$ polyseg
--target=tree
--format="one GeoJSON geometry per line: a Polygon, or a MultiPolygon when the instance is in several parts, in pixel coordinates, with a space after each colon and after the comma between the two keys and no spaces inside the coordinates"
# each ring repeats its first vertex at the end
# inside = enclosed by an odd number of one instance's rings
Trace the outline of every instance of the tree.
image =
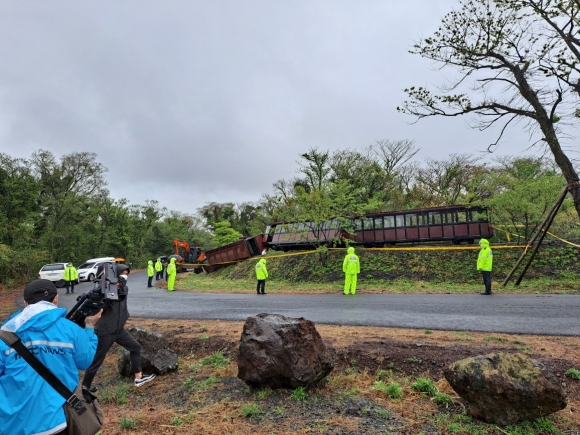
{"type": "Polygon", "coordinates": [[[41,214],[42,225],[48,228],[50,262],[54,261],[57,248],[63,252],[67,244],[67,231],[84,220],[90,215],[87,211],[92,200],[104,192],[106,192],[104,174],[107,170],[102,164],[96,161],[96,154],[87,152],[75,152],[63,155],[59,163],[50,151],[40,150],[33,153],[31,160],[33,170],[39,180],[40,190],[41,214]]]}
{"type": "MultiPolygon", "coordinates": [[[[580,97],[580,40],[577,29],[580,24],[580,1],[576,0],[495,0],[500,4],[515,10],[525,13],[529,19],[540,25],[536,31],[539,37],[550,50],[550,55],[541,60],[541,70],[547,77],[554,77],[567,86],[575,93],[576,97],[580,97]]],[[[580,113],[576,109],[575,114],[578,118],[580,113]]]]}
{"type": "Polygon", "coordinates": [[[522,242],[529,240],[542,221],[545,215],[558,198],[564,181],[561,175],[545,165],[541,158],[504,158],[499,160],[500,170],[495,172],[488,179],[489,189],[495,192],[494,196],[481,203],[489,207],[497,224],[502,228],[510,233],[517,235],[515,241],[522,242]]]}
{"type": "Polygon", "coordinates": [[[299,166],[297,172],[304,175],[310,189],[314,189],[321,190],[328,179],[331,169],[329,164],[330,156],[329,151],[321,151],[316,148],[311,148],[308,152],[300,155],[302,159],[296,162],[299,166]]]}
{"type": "MultiPolygon", "coordinates": [[[[435,94],[423,87],[412,87],[405,90],[409,97],[398,110],[416,116],[417,120],[432,116],[452,117],[470,114],[475,116],[474,127],[484,130],[495,125],[502,126],[498,138],[488,149],[492,151],[500,141],[505,130],[513,123],[524,120],[532,132],[539,131],[542,136],[541,140],[549,149],[568,183],[576,183],[580,179],[570,160],[563,150],[560,141],[558,123],[567,118],[566,107],[563,103],[569,94],[557,75],[546,75],[546,64],[552,64],[558,59],[554,57],[554,45],[538,34],[537,15],[531,14],[523,8],[513,7],[518,1],[461,0],[459,9],[451,12],[444,17],[441,25],[433,36],[420,40],[410,52],[433,61],[441,67],[452,67],[459,70],[460,76],[448,86],[441,88],[441,94],[435,94]],[[457,92],[468,83],[473,87],[467,92],[457,92]]],[[[573,189],[571,193],[577,213],[580,217],[580,189],[573,189]]],[[[578,5],[577,1],[559,1],[565,10],[570,11],[578,5]]]]}
{"type": "Polygon", "coordinates": [[[33,219],[38,210],[37,202],[39,186],[31,171],[29,162],[23,159],[13,158],[0,152],[0,242],[12,246],[20,242],[25,246],[30,246],[33,219]]]}
{"type": "Polygon", "coordinates": [[[224,221],[215,223],[214,228],[215,226],[214,232],[215,234],[213,242],[217,247],[232,243],[238,240],[243,235],[232,228],[230,222],[224,221]]]}
{"type": "Polygon", "coordinates": [[[451,154],[448,159],[442,160],[426,159],[426,167],[418,168],[417,179],[417,183],[421,189],[426,193],[423,206],[428,206],[451,205],[468,202],[467,199],[468,188],[473,170],[478,159],[468,154],[451,154]]]}

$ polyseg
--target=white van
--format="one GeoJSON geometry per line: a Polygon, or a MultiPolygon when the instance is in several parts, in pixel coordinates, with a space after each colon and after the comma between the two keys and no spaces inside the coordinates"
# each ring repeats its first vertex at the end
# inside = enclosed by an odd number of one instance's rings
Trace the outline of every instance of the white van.
{"type": "Polygon", "coordinates": [[[107,262],[115,262],[115,257],[102,257],[88,260],[77,268],[78,276],[79,281],[93,281],[96,276],[98,267],[107,262]]]}

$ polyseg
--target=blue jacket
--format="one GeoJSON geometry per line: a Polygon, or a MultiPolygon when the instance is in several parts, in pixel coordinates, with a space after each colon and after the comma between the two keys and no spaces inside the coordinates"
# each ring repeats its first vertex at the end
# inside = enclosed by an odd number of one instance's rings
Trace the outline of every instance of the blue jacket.
{"type": "MultiPolygon", "coordinates": [[[[91,327],[84,330],[64,317],[67,311],[48,302],[42,301],[31,305],[9,317],[2,325],[2,329],[16,333],[32,353],[56,375],[70,390],[74,390],[79,382],[78,370],[88,368],[94,357],[98,340],[91,327]]],[[[38,434],[49,435],[63,430],[67,426],[62,406],[65,400],[12,349],[0,339],[0,435],[27,435],[38,434]]]]}

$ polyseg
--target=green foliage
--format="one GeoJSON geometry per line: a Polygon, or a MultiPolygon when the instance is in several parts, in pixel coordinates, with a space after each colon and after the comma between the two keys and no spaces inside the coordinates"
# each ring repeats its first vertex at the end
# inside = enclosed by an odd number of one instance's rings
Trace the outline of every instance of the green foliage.
{"type": "Polygon", "coordinates": [[[411,388],[412,390],[428,394],[430,396],[435,396],[439,392],[437,388],[434,384],[432,380],[428,378],[417,378],[415,382],[412,384],[411,388]]]}
{"type": "Polygon", "coordinates": [[[566,371],[565,375],[572,379],[576,380],[580,380],[580,371],[574,368],[570,368],[566,371]]]}
{"type": "Polygon", "coordinates": [[[121,405],[127,403],[127,396],[130,390],[130,386],[124,383],[120,383],[113,386],[104,389],[100,392],[99,397],[99,401],[104,404],[112,404],[121,405]]]}
{"type": "Polygon", "coordinates": [[[438,392],[432,397],[432,399],[431,400],[438,405],[448,407],[452,402],[453,404],[453,399],[448,395],[444,393],[438,392]]]}
{"type": "Polygon", "coordinates": [[[193,391],[203,391],[210,388],[214,385],[221,382],[219,378],[212,376],[208,378],[200,381],[198,381],[192,377],[188,377],[184,383],[183,382],[183,386],[186,390],[193,391]]]}
{"type": "Polygon", "coordinates": [[[170,421],[170,425],[176,426],[180,426],[183,424],[183,420],[180,417],[176,416],[174,417],[172,417],[170,421]]]}
{"type": "Polygon", "coordinates": [[[308,395],[304,387],[298,387],[292,391],[291,396],[294,400],[298,401],[302,401],[306,399],[308,395]]]}
{"type": "Polygon", "coordinates": [[[423,333],[427,334],[431,334],[434,332],[431,330],[427,329],[423,331],[425,332],[423,333]]]}
{"type": "Polygon", "coordinates": [[[214,225],[214,237],[213,242],[215,246],[220,246],[228,244],[237,241],[243,235],[232,228],[230,222],[223,221],[221,222],[216,222],[214,225]]]}
{"type": "Polygon", "coordinates": [[[262,412],[258,405],[254,403],[252,403],[243,406],[240,411],[240,415],[247,418],[250,417],[255,417],[259,416],[262,412]]]}
{"type": "Polygon", "coordinates": [[[380,418],[384,418],[385,419],[390,417],[390,412],[388,411],[389,410],[377,408],[379,409],[375,409],[375,415],[380,418]]]}
{"type": "Polygon", "coordinates": [[[120,420],[119,424],[120,424],[121,429],[126,430],[128,430],[136,428],[136,421],[132,418],[123,416],[120,420]]]}
{"type": "Polygon", "coordinates": [[[401,386],[397,383],[393,383],[387,384],[384,381],[380,380],[379,381],[375,381],[371,389],[372,390],[380,391],[384,393],[392,399],[398,399],[403,397],[404,392],[401,386]]]}
{"type": "Polygon", "coordinates": [[[224,356],[222,351],[218,351],[218,352],[210,356],[203,358],[200,364],[203,366],[207,366],[216,368],[225,367],[231,363],[231,359],[224,356]]]}

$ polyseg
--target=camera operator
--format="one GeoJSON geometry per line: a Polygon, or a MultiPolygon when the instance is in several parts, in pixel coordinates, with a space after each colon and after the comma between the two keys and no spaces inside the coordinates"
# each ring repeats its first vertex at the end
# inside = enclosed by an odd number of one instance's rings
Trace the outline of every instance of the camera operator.
{"type": "Polygon", "coordinates": [[[127,281],[130,270],[126,265],[120,264],[116,265],[118,279],[117,288],[118,300],[105,299],[101,318],[96,324],[95,329],[98,339],[98,343],[95,357],[91,365],[86,371],[82,383],[83,387],[92,392],[96,392],[98,388],[90,386],[98,370],[104,361],[108,351],[115,342],[130,352],[130,359],[135,378],[134,385],[138,387],[154,379],[155,374],[143,376],[141,366],[141,346],[129,332],[124,328],[125,324],[129,317],[129,313],[127,307],[127,298],[128,292],[127,281]]]}
{"type": "MultiPolygon", "coordinates": [[[[101,312],[85,318],[86,325],[84,329],[64,317],[67,309],[57,308],[58,296],[56,286],[49,280],[37,279],[28,284],[24,290],[24,309],[15,313],[4,322],[1,329],[15,333],[29,350],[72,392],[78,384],[78,370],[86,369],[93,359],[97,345],[97,338],[93,331],[94,326],[101,316],[101,312]]],[[[16,352],[0,340],[0,434],[13,435],[44,434],[65,434],[67,425],[63,407],[65,399],[47,382],[16,352]]]]}

